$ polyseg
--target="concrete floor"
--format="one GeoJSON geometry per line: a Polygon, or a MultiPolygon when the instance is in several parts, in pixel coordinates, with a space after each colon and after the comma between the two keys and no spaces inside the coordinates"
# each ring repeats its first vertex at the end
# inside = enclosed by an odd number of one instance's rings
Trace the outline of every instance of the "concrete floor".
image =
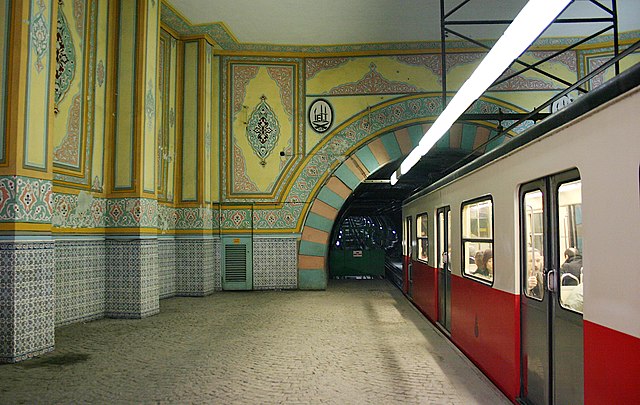
{"type": "Polygon", "coordinates": [[[102,320],[56,329],[56,350],[39,358],[16,364],[0,365],[0,403],[138,403],[291,404],[323,403],[336,404],[496,404],[510,402],[413,307],[394,286],[383,280],[332,281],[326,291],[221,292],[205,298],[174,298],[161,301],[161,314],[142,320],[102,320]]]}

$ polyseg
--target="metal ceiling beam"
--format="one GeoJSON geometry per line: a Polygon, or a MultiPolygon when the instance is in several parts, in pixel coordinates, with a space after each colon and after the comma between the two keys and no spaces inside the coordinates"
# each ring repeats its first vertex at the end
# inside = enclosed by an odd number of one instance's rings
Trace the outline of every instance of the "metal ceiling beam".
{"type": "MultiPolygon", "coordinates": [[[[617,0],[611,0],[611,8],[606,7],[598,0],[588,0],[588,1],[610,15],[606,17],[560,18],[553,23],[567,24],[582,23],[610,23],[611,25],[592,34],[573,44],[568,46],[546,58],[533,64],[529,64],[518,59],[514,62],[526,67],[525,68],[496,81],[492,86],[500,84],[530,70],[544,75],[574,90],[586,93],[586,89],[582,88],[576,83],[571,83],[538,67],[544,63],[610,30],[613,30],[614,58],[618,57],[619,51],[617,12],[617,0]]],[[[482,43],[447,27],[449,26],[459,26],[509,24],[514,20],[502,19],[470,20],[454,20],[450,17],[456,12],[468,4],[472,0],[465,0],[447,13],[446,8],[446,0],[440,0],[441,52],[442,76],[442,110],[447,106],[447,95],[446,40],[447,34],[455,35],[484,49],[490,49],[490,47],[482,43]]],[[[538,108],[526,115],[529,120],[533,117],[542,117],[538,108]]],[[[615,62],[615,75],[619,74],[619,64],[615,62]]],[[[521,121],[514,124],[512,128],[524,121],[524,115],[521,121]]],[[[462,115],[468,115],[470,120],[474,118],[467,114],[462,115]]],[[[513,114],[513,118],[521,120],[513,114]]],[[[544,105],[552,104],[549,102],[544,105]]],[[[477,117],[475,119],[484,119],[477,117]]]]}

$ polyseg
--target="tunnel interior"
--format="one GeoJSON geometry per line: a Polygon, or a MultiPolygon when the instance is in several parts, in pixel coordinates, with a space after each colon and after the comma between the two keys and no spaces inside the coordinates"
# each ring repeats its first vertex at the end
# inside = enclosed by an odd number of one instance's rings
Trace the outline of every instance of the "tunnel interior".
{"type": "Polygon", "coordinates": [[[345,202],[338,214],[331,233],[328,256],[329,278],[354,278],[358,279],[385,278],[399,286],[402,280],[402,203],[408,197],[433,183],[482,154],[478,151],[471,153],[455,149],[440,148],[429,151],[409,173],[402,176],[399,182],[392,186],[389,181],[390,176],[399,166],[400,160],[390,162],[369,175],[353,192],[345,202]]]}

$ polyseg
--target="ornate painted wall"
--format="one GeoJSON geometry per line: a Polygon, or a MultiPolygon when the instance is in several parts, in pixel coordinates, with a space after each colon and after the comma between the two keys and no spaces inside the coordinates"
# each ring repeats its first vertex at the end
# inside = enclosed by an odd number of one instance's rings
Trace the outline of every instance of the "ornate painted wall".
{"type": "MultiPolygon", "coordinates": [[[[222,24],[193,26],[160,0],[4,1],[0,7],[0,208],[0,278],[11,281],[0,286],[0,361],[18,361],[53,348],[54,326],[103,317],[144,317],[158,312],[160,299],[178,295],[205,295],[222,288],[222,242],[228,237],[252,235],[253,289],[324,288],[326,282],[325,261],[328,238],[340,207],[359,183],[378,168],[407,154],[441,110],[440,77],[446,71],[450,90],[457,89],[482,56],[471,44],[459,43],[442,68],[435,43],[381,44],[300,47],[237,43],[222,24]],[[38,279],[38,288],[27,287],[13,276],[20,272],[38,279]],[[15,291],[28,291],[39,299],[31,302],[15,291]],[[23,310],[17,318],[9,309],[17,304],[23,310]],[[318,111],[311,109],[320,98],[325,102],[318,111]],[[36,332],[30,333],[23,325],[32,325],[36,332]],[[19,263],[35,263],[28,268],[19,263]]],[[[563,86],[537,72],[498,85],[471,108],[476,112],[516,111],[530,108],[563,86]]],[[[569,82],[596,68],[611,51],[609,37],[553,60],[547,68],[569,82]]],[[[494,123],[456,125],[435,147],[469,151],[482,144],[487,151],[505,140],[494,132],[494,123]]],[[[547,57],[564,39],[553,39],[523,57],[530,64],[547,57]]],[[[610,69],[588,84],[592,89],[612,74],[610,69]]],[[[624,33],[623,45],[639,37],[639,33],[624,33]]],[[[640,58],[635,55],[623,63],[623,69],[640,58]]],[[[526,123],[510,134],[516,137],[526,123]]]]}

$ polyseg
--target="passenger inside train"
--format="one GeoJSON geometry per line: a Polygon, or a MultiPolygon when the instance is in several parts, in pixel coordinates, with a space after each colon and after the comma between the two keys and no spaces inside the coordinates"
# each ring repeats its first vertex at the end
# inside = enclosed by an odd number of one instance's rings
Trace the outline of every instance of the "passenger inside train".
{"type": "Polygon", "coordinates": [[[478,251],[475,256],[475,262],[478,266],[476,270],[473,274],[476,276],[479,276],[483,278],[491,279],[493,275],[493,257],[491,249],[487,249],[483,251],[478,251]]]}
{"type": "Polygon", "coordinates": [[[582,260],[582,256],[577,248],[573,247],[565,249],[564,256],[565,260],[561,267],[561,278],[563,286],[576,286],[581,282],[582,260]]]}
{"type": "Polygon", "coordinates": [[[527,295],[539,299],[543,299],[543,290],[544,286],[543,281],[543,255],[536,249],[527,249],[527,295]]]}

